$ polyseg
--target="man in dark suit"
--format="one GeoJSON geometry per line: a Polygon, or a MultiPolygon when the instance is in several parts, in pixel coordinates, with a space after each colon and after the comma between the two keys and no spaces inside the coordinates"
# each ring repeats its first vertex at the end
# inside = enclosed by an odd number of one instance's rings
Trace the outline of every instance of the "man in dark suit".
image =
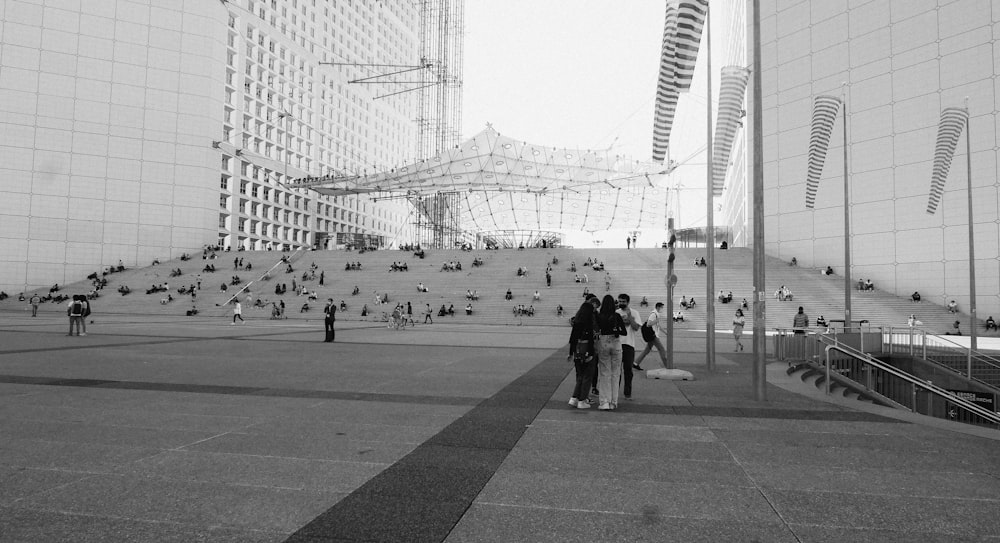
{"type": "Polygon", "coordinates": [[[335,336],[334,326],[335,320],[335,314],[337,309],[332,299],[328,299],[324,311],[325,342],[334,342],[335,336]]]}

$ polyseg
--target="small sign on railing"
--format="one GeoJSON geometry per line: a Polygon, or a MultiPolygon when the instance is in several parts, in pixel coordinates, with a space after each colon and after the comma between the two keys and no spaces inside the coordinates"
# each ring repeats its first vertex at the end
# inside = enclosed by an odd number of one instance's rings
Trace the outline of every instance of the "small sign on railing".
{"type": "Polygon", "coordinates": [[[948,389],[948,391],[954,394],[958,397],[967,401],[972,402],[984,408],[994,412],[998,412],[994,394],[975,391],[948,389]]]}

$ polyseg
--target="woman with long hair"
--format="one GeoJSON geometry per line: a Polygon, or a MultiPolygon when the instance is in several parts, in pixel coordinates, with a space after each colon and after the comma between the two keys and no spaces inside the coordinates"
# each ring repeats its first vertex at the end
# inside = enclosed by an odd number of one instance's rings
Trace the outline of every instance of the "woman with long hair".
{"type": "Polygon", "coordinates": [[[584,301],[571,321],[573,325],[569,341],[569,353],[568,358],[574,361],[576,381],[572,396],[569,401],[569,405],[581,409],[586,409],[590,407],[589,393],[591,389],[595,349],[595,329],[596,323],[594,306],[588,301],[584,301]]]}
{"type": "Polygon", "coordinates": [[[616,312],[615,299],[610,295],[606,295],[602,298],[597,320],[599,334],[597,338],[598,370],[599,410],[612,410],[617,408],[618,398],[619,382],[622,371],[622,352],[620,336],[627,334],[622,316],[616,312]]]}
{"type": "Polygon", "coordinates": [[[741,337],[745,324],[745,318],[742,309],[737,309],[733,321],[733,334],[736,346],[735,351],[743,351],[743,346],[741,342],[741,337]]]}

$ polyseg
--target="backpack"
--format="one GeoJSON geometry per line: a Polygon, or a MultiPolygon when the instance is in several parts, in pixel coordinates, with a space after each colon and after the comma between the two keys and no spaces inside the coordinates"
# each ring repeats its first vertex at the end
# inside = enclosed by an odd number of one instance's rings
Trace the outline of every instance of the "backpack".
{"type": "Polygon", "coordinates": [[[656,337],[655,331],[649,324],[649,318],[647,321],[642,324],[641,329],[641,333],[643,340],[648,343],[654,341],[656,337]]]}
{"type": "Polygon", "coordinates": [[[74,300],[71,305],[69,315],[72,316],[82,316],[83,312],[83,304],[78,300],[74,300]]]}

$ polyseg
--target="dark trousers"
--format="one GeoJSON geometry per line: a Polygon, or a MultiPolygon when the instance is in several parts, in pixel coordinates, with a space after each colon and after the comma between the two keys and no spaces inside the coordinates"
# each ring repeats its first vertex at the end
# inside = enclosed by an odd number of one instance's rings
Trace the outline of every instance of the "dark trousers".
{"type": "Polygon", "coordinates": [[[632,393],[633,372],[633,368],[632,364],[635,356],[635,348],[629,345],[622,345],[622,365],[623,373],[622,377],[624,384],[623,395],[626,397],[631,397],[632,393]]]}
{"type": "Polygon", "coordinates": [[[334,321],[329,319],[324,319],[325,331],[325,342],[333,342],[335,339],[334,321]]]}
{"type": "Polygon", "coordinates": [[[598,389],[597,385],[598,381],[598,370],[600,362],[599,361],[600,358],[595,351],[593,358],[593,362],[591,365],[591,372],[590,381],[592,388],[591,392],[594,394],[598,394],[598,389]]]}
{"type": "Polygon", "coordinates": [[[581,400],[586,400],[589,396],[593,380],[593,376],[596,370],[596,357],[589,357],[584,356],[580,357],[575,357],[574,361],[576,377],[576,381],[572,397],[581,400]]]}

